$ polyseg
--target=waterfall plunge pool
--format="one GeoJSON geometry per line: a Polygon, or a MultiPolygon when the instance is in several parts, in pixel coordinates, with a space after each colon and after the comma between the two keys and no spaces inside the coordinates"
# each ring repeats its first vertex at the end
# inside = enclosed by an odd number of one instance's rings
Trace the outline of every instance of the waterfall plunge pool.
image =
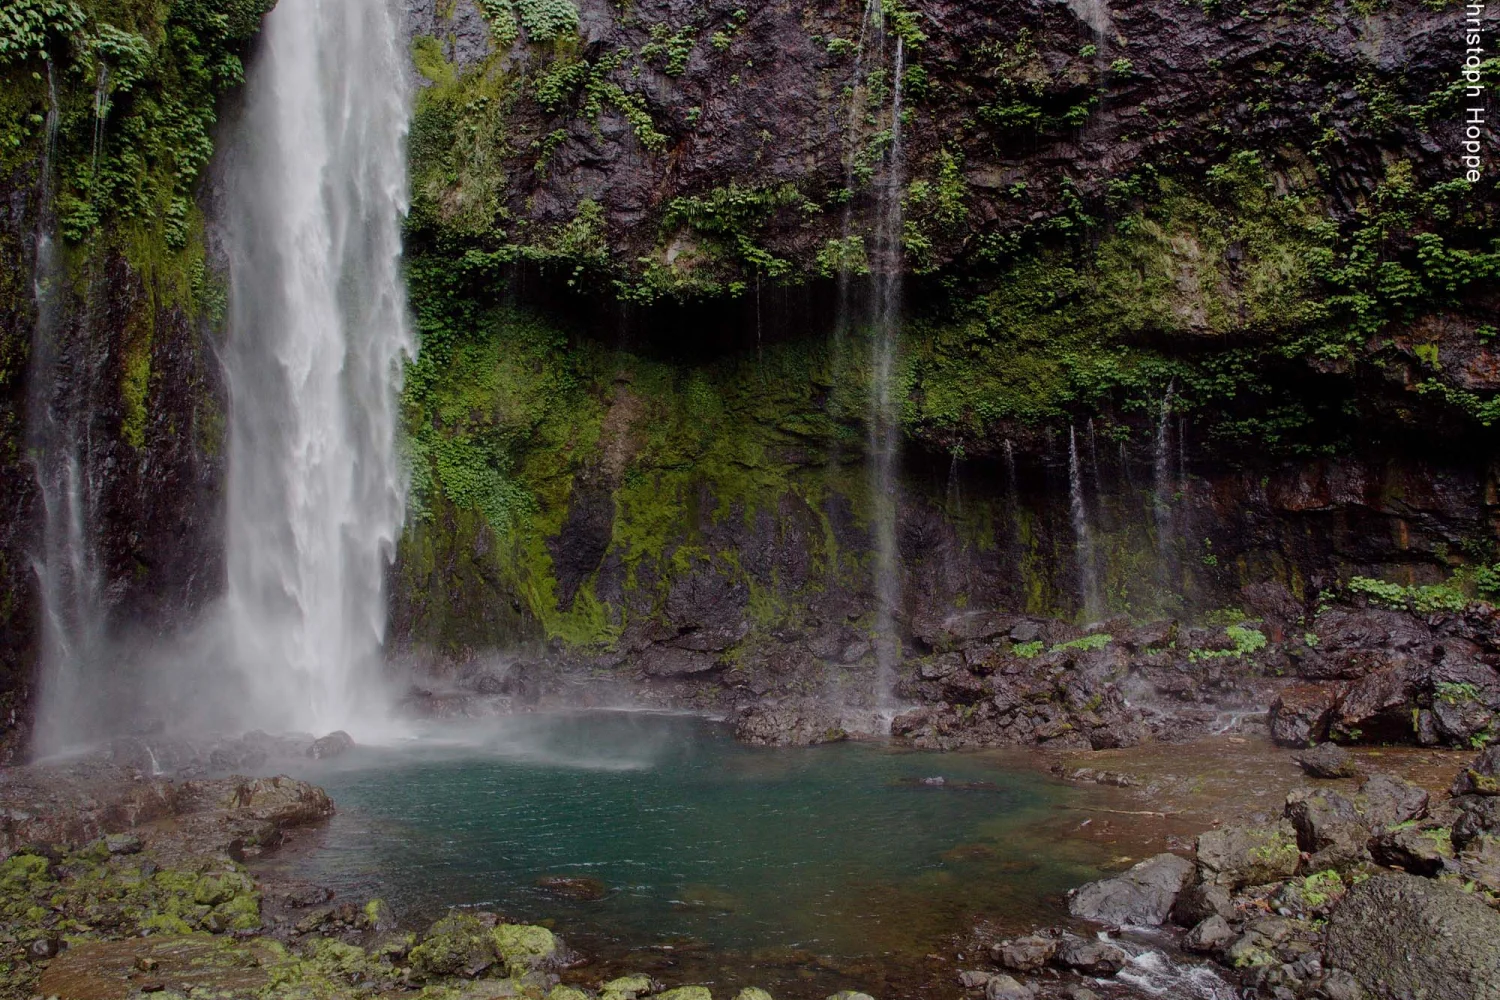
{"type": "Polygon", "coordinates": [[[455,906],[494,910],[510,919],[548,923],[595,963],[577,973],[587,981],[626,968],[727,990],[758,984],[783,997],[819,997],[854,984],[878,996],[951,995],[957,967],[927,957],[948,954],[978,919],[1022,927],[1063,919],[1065,889],[1099,876],[1105,848],[1068,834],[1082,814],[1064,808],[1084,795],[1004,755],[913,752],[878,743],[841,743],[809,748],[754,748],[734,742],[727,726],[694,716],[625,712],[589,712],[521,716],[436,731],[400,746],[360,747],[302,772],[331,793],[340,811],[314,842],[264,862],[280,876],[328,885],[341,901],[380,896],[408,923],[419,924],[455,906]],[[598,899],[558,893],[544,882],[580,878],[598,899]]]}

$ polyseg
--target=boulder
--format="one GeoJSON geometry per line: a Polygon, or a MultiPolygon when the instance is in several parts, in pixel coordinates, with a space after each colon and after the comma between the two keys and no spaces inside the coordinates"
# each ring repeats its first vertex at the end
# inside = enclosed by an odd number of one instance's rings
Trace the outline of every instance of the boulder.
{"type": "Polygon", "coordinates": [[[1282,746],[1307,747],[1327,737],[1330,722],[1338,702],[1338,693],[1334,688],[1322,685],[1298,684],[1283,689],[1272,703],[1270,717],[1271,737],[1282,746]]]}
{"type": "MultiPolygon", "coordinates": [[[[656,1000],[712,1000],[711,991],[706,987],[694,985],[679,987],[655,995],[656,1000]]],[[[864,996],[861,994],[839,993],[837,997],[849,997],[864,996]]]]}
{"type": "Polygon", "coordinates": [[[1009,975],[999,974],[991,977],[985,985],[985,1000],[1033,1000],[1036,992],[1028,986],[1023,985],[1009,975]]]}
{"type": "Polygon", "coordinates": [[[1352,754],[1337,744],[1326,742],[1293,757],[1305,772],[1312,777],[1328,779],[1348,778],[1357,776],[1358,770],[1352,754]]]}
{"type": "Polygon", "coordinates": [[[642,974],[630,974],[604,982],[600,987],[600,1000],[634,1000],[653,991],[654,985],[650,977],[642,974]]]}
{"type": "Polygon", "coordinates": [[[992,949],[999,964],[1006,968],[1017,971],[1033,971],[1046,965],[1057,950],[1058,944],[1056,939],[1041,935],[1031,935],[1020,938],[1004,941],[992,949]]]}
{"type": "Polygon", "coordinates": [[[1459,809],[1459,814],[1452,825],[1452,839],[1456,848],[1463,850],[1481,837],[1500,838],[1500,797],[1481,795],[1465,795],[1452,800],[1452,805],[1459,809]]]}
{"type": "Polygon", "coordinates": [[[1355,885],[1329,918],[1325,941],[1324,964],[1351,973],[1372,997],[1388,1000],[1421,997],[1425,1000],[1500,1000],[1500,915],[1472,895],[1445,884],[1403,873],[1386,872],[1355,885]]]}
{"type": "Polygon", "coordinates": [[[1127,953],[1111,942],[1068,935],[1060,943],[1053,958],[1054,964],[1091,976],[1111,976],[1123,969],[1130,959],[1127,953]]]}
{"type": "Polygon", "coordinates": [[[1298,848],[1312,856],[1310,866],[1313,870],[1342,869],[1367,858],[1366,844],[1370,835],[1369,828],[1351,800],[1335,791],[1296,789],[1286,799],[1286,815],[1296,831],[1298,848]]]}
{"type": "Polygon", "coordinates": [[[461,976],[472,978],[482,975],[495,964],[498,958],[491,930],[474,914],[455,911],[431,925],[408,956],[412,969],[420,975],[432,977],[461,976]]]}
{"type": "Polygon", "coordinates": [[[1158,926],[1166,920],[1178,895],[1193,877],[1194,867],[1190,861],[1175,855],[1163,853],[1136,865],[1122,875],[1087,884],[1072,892],[1068,908],[1073,916],[1092,921],[1119,925],[1158,926]]]}
{"type": "Polygon", "coordinates": [[[1183,946],[1190,951],[1200,953],[1216,952],[1225,948],[1234,937],[1234,932],[1227,921],[1221,916],[1215,914],[1206,918],[1192,928],[1184,937],[1183,946]]]}
{"type": "Polygon", "coordinates": [[[993,976],[990,972],[976,970],[966,970],[960,972],[958,976],[959,984],[965,989],[974,989],[983,988],[993,976]]]}
{"type": "Polygon", "coordinates": [[[1360,787],[1355,799],[1356,806],[1372,829],[1378,830],[1424,817],[1428,812],[1429,796],[1427,791],[1403,779],[1388,774],[1378,773],[1368,777],[1360,787]]]}
{"type": "Polygon", "coordinates": [[[268,778],[233,778],[234,785],[221,804],[238,819],[267,822],[279,828],[300,826],[320,821],[334,814],[334,804],[322,788],[285,776],[268,778]]]}
{"type": "Polygon", "coordinates": [[[1450,833],[1447,829],[1422,830],[1412,826],[1400,829],[1383,831],[1371,838],[1368,846],[1372,858],[1381,865],[1399,868],[1410,873],[1430,877],[1438,875],[1453,856],[1453,846],[1450,833]]]}
{"type": "Polygon", "coordinates": [[[1289,877],[1296,872],[1300,859],[1296,833],[1290,822],[1283,820],[1272,827],[1227,827],[1201,834],[1197,841],[1197,856],[1200,879],[1232,890],[1249,885],[1263,885],[1289,877]]]}
{"type": "Polygon", "coordinates": [[[339,730],[313,741],[307,751],[307,756],[316,759],[326,759],[336,757],[355,747],[355,740],[346,732],[339,730]]]}
{"type": "Polygon", "coordinates": [[[1500,743],[1491,745],[1481,752],[1470,764],[1459,773],[1452,786],[1451,793],[1455,798],[1465,795],[1500,796],[1500,743]]]}

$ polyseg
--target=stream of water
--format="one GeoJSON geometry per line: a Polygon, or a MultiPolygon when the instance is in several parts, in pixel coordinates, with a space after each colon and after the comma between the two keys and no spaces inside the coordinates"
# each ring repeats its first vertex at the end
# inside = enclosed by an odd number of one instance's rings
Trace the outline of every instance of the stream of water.
{"type": "Polygon", "coordinates": [[[393,0],[283,0],[266,19],[261,50],[250,71],[241,142],[230,152],[228,241],[232,292],[231,336],[226,361],[231,391],[227,526],[227,642],[245,686],[244,722],[320,732],[341,728],[366,735],[385,718],[377,679],[385,622],[383,578],[402,520],[405,493],[395,445],[402,358],[414,349],[400,272],[400,221],[406,207],[405,147],[410,86],[400,27],[401,5],[393,0]]]}

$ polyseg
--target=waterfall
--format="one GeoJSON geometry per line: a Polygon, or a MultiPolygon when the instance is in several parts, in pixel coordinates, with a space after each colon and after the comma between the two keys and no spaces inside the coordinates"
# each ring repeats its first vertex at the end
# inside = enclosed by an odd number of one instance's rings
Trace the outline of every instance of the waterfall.
{"type": "Polygon", "coordinates": [[[894,616],[901,597],[896,534],[900,404],[893,386],[895,357],[900,330],[903,259],[901,241],[903,217],[902,192],[903,165],[901,115],[904,56],[903,40],[898,36],[895,44],[891,117],[891,142],[880,187],[875,245],[873,322],[870,413],[871,495],[876,554],[875,575],[876,605],[875,642],[877,665],[875,696],[877,706],[888,707],[891,703],[896,669],[900,658],[900,642],[894,616]]]}
{"type": "Polygon", "coordinates": [[[405,139],[409,116],[409,89],[398,0],[282,0],[266,19],[260,51],[249,76],[245,117],[229,165],[227,239],[230,261],[231,307],[226,363],[230,394],[226,528],[228,583],[224,610],[232,657],[249,699],[240,721],[283,729],[368,731],[384,717],[379,668],[385,622],[383,580],[402,521],[405,489],[395,449],[402,360],[414,350],[400,271],[400,225],[406,206],[405,139]]]}
{"type": "Polygon", "coordinates": [[[1153,505],[1156,528],[1157,554],[1164,584],[1171,586],[1175,581],[1175,545],[1172,505],[1175,489],[1171,471],[1171,455],[1169,437],[1169,422],[1172,412],[1175,382],[1168,386],[1161,405],[1154,448],[1154,486],[1153,505]]]}
{"type": "Polygon", "coordinates": [[[31,555],[41,603],[41,665],[35,746],[42,753],[58,751],[85,734],[95,733],[106,720],[107,700],[95,696],[94,664],[102,662],[105,631],[105,595],[94,536],[99,486],[93,452],[94,388],[100,381],[95,370],[102,358],[91,342],[88,310],[91,288],[84,292],[84,310],[75,330],[64,320],[65,274],[58,247],[53,164],[59,125],[59,108],[53,64],[46,62],[49,101],[41,165],[33,281],[36,316],[30,360],[27,444],[42,506],[43,524],[39,547],[31,555]]]}
{"type": "Polygon", "coordinates": [[[1085,502],[1075,429],[1070,424],[1069,445],[1070,511],[1075,537],[1075,552],[1079,576],[1081,605],[1086,617],[1091,621],[1099,617],[1103,609],[1096,569],[1094,545],[1085,502]]]}

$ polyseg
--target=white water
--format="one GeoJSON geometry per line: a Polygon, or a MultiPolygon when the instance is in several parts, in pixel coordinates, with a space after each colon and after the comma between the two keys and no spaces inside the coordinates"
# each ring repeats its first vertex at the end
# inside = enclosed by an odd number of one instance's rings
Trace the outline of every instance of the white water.
{"type": "Polygon", "coordinates": [[[1093,537],[1084,496],[1081,470],[1075,431],[1070,424],[1069,445],[1070,511],[1075,537],[1075,552],[1078,569],[1081,607],[1086,617],[1092,622],[1101,615],[1103,608],[1096,567],[1093,537]]]}
{"type": "Polygon", "coordinates": [[[228,171],[231,319],[226,363],[231,399],[226,527],[228,583],[224,612],[231,664],[245,685],[241,723],[283,730],[349,730],[358,738],[383,725],[386,714],[379,668],[385,627],[384,578],[403,517],[405,488],[395,450],[402,358],[414,351],[400,271],[400,223],[406,208],[405,138],[409,117],[409,89],[397,0],[282,0],[266,20],[260,52],[250,71],[246,109],[228,171]]]}

